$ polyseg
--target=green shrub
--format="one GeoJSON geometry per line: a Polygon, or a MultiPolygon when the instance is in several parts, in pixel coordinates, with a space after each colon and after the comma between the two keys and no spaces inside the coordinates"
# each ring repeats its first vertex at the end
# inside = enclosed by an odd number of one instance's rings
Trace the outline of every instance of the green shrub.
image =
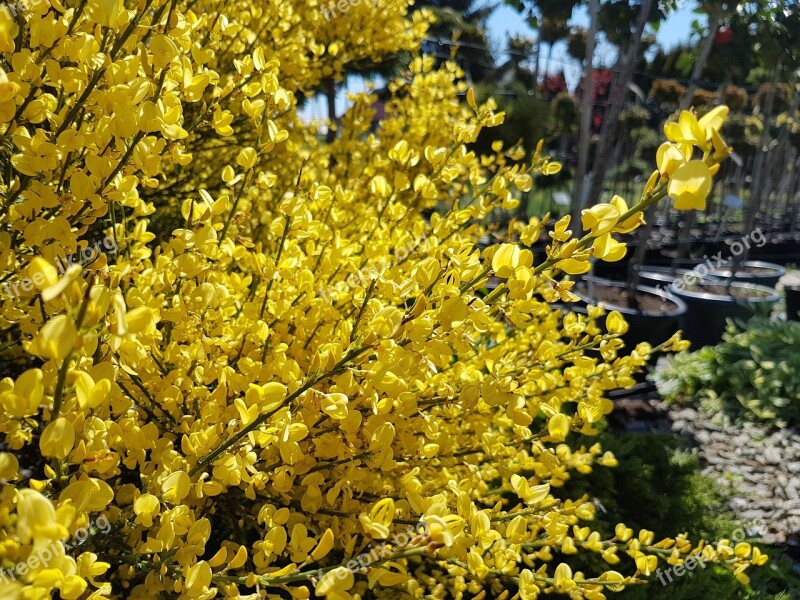
{"type": "Polygon", "coordinates": [[[800,424],[800,323],[773,321],[763,318],[749,320],[744,331],[730,330],[725,334],[723,342],[716,346],[704,348],[696,352],[677,355],[671,359],[668,368],[656,374],[654,379],[660,394],[669,401],[688,402],[699,401],[714,409],[720,409],[735,418],[744,418],[800,424]]]}
{"type": "MultiPolygon", "coordinates": [[[[595,526],[598,531],[612,531],[616,523],[623,523],[634,530],[649,529],[658,537],[679,531],[690,530],[707,539],[729,538],[739,526],[727,508],[728,499],[716,483],[700,473],[696,455],[681,449],[679,437],[668,434],[611,434],[607,432],[598,438],[604,448],[612,451],[620,463],[616,469],[597,469],[586,475],[575,475],[560,492],[567,498],[582,493],[591,493],[599,509],[595,526]]],[[[669,581],[664,575],[664,586],[656,578],[651,585],[644,587],[633,586],[613,596],[614,600],[785,600],[800,598],[800,580],[792,571],[792,562],[776,550],[767,550],[771,561],[763,568],[751,573],[750,589],[743,588],[728,571],[710,565],[669,581]]]]}

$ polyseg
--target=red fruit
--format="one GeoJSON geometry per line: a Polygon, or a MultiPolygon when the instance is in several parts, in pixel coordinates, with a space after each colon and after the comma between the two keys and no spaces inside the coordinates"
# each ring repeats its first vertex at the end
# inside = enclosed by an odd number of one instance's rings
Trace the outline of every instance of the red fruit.
{"type": "Polygon", "coordinates": [[[725,46],[731,43],[733,39],[733,30],[729,27],[721,27],[715,36],[715,44],[721,46],[725,46]]]}

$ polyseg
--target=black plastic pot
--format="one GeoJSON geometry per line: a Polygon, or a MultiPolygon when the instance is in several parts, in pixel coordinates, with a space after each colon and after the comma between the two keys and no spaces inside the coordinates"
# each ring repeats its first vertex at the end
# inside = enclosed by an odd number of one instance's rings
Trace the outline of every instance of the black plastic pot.
{"type": "MultiPolygon", "coordinates": [[[[688,275],[693,275],[694,271],[683,268],[673,270],[669,267],[653,265],[644,265],[638,268],[640,275],[640,284],[649,286],[666,291],[667,291],[671,283],[688,275]]],[[[716,279],[709,276],[707,279],[716,279]]]]}
{"type": "Polygon", "coordinates": [[[800,259],[800,236],[794,236],[785,238],[771,239],[769,243],[761,247],[756,246],[751,247],[749,256],[755,260],[764,260],[776,264],[786,265],[789,264],[797,264],[800,259]]]}
{"type": "Polygon", "coordinates": [[[784,287],[786,308],[786,316],[788,321],[800,321],[800,286],[796,287],[784,287]]]}
{"type": "MultiPolygon", "coordinates": [[[[751,273],[745,270],[739,270],[736,274],[735,281],[756,284],[774,288],[782,276],[786,274],[786,268],[776,264],[760,261],[753,261],[749,260],[742,263],[743,268],[751,267],[763,269],[769,269],[770,273],[751,273]]],[[[727,266],[711,272],[710,276],[722,279],[731,277],[732,266],[727,266]]]]}
{"type": "MultiPolygon", "coordinates": [[[[697,290],[687,289],[683,286],[678,286],[675,282],[671,285],[670,290],[672,294],[683,301],[688,309],[685,317],[684,330],[684,337],[691,342],[694,348],[719,344],[726,327],[726,319],[748,319],[757,314],[769,314],[779,297],[774,289],[764,286],[740,282],[733,282],[732,287],[740,289],[752,289],[762,292],[761,296],[744,299],[697,290]]],[[[707,280],[704,282],[719,286],[719,282],[707,280]]]]}
{"type": "MultiPolygon", "coordinates": [[[[615,310],[622,314],[629,325],[629,329],[622,337],[627,349],[633,349],[639,342],[647,342],[654,346],[658,345],[666,341],[676,332],[681,329],[683,316],[687,313],[687,307],[681,300],[672,296],[666,291],[647,286],[639,285],[636,291],[654,295],[661,298],[674,307],[669,312],[652,312],[640,311],[629,307],[597,302],[590,297],[585,287],[575,293],[587,304],[602,306],[608,310],[615,310]]],[[[596,286],[623,288],[627,287],[626,283],[592,278],[591,283],[596,286]]]]}

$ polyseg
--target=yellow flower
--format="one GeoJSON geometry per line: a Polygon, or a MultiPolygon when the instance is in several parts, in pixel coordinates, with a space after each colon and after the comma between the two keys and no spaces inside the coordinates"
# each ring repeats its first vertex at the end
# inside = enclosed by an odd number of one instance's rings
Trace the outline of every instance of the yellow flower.
{"type": "Polygon", "coordinates": [[[247,170],[252,169],[255,165],[258,158],[258,155],[255,149],[251,147],[244,147],[239,153],[236,159],[237,164],[243,168],[247,170]]]}
{"type": "Polygon", "coordinates": [[[43,456],[61,459],[65,459],[73,449],[76,437],[73,425],[65,417],[59,417],[49,423],[42,433],[40,440],[40,449],[43,456]]]}
{"type": "Polygon", "coordinates": [[[51,501],[37,491],[27,488],[17,489],[17,516],[16,531],[21,543],[26,544],[37,538],[62,539],[67,532],[63,525],[58,522],[56,510],[51,501]]]}
{"type": "Polygon", "coordinates": [[[213,576],[211,568],[206,561],[200,561],[187,570],[185,578],[185,585],[187,593],[192,597],[212,597],[206,595],[209,591],[213,576]]]}
{"type": "Polygon", "coordinates": [[[89,4],[89,12],[94,20],[98,23],[107,27],[111,27],[115,26],[120,13],[121,5],[120,0],[92,0],[89,4]]]}
{"type": "Polygon", "coordinates": [[[613,262],[623,259],[626,253],[626,244],[614,240],[610,233],[606,233],[595,240],[592,246],[593,254],[596,258],[609,262],[613,262]]]}
{"type": "Polygon", "coordinates": [[[700,125],[695,117],[691,112],[685,110],[680,113],[679,118],[677,123],[668,123],[664,125],[664,131],[666,136],[671,142],[701,147],[706,143],[706,132],[700,125]]]}
{"type": "Polygon", "coordinates": [[[19,464],[17,459],[12,453],[2,452],[0,455],[0,479],[4,482],[16,479],[19,477],[19,464]]]}
{"type": "Polygon", "coordinates": [[[533,245],[539,238],[541,234],[541,221],[536,218],[531,218],[528,223],[529,224],[520,227],[520,240],[524,245],[529,246],[533,245]]]}
{"type": "Polygon", "coordinates": [[[571,237],[572,231],[568,229],[571,217],[567,215],[558,220],[555,225],[554,231],[550,232],[549,234],[555,241],[566,242],[571,237]]]}
{"type": "MultiPolygon", "coordinates": [[[[691,147],[695,146],[704,150],[708,149],[714,131],[720,131],[729,111],[727,106],[721,105],[713,109],[698,121],[692,112],[682,110],[677,123],[667,123],[664,127],[665,134],[670,141],[691,147]]],[[[658,164],[661,165],[661,159],[658,164]]]]}
{"type": "MultiPolygon", "coordinates": [[[[623,221],[618,223],[614,228],[613,231],[619,233],[628,233],[636,229],[644,223],[642,211],[640,211],[633,214],[623,221]]],[[[622,197],[616,195],[610,200],[610,204],[619,212],[621,217],[629,211],[628,205],[622,197]]]]}
{"type": "Polygon", "coordinates": [[[532,263],[532,253],[528,250],[524,250],[514,244],[502,244],[495,252],[492,258],[492,268],[497,276],[503,278],[507,278],[512,276],[518,267],[530,267],[532,263]]]}
{"type": "Polygon", "coordinates": [[[712,174],[709,168],[702,160],[692,160],[679,167],[673,174],[668,185],[668,193],[673,200],[675,208],[679,210],[705,210],[706,202],[712,188],[712,174]]]}
{"type": "Polygon", "coordinates": [[[346,419],[348,414],[348,399],[346,395],[341,393],[333,393],[329,394],[325,394],[321,401],[321,407],[323,411],[332,418],[338,420],[346,419]]]}
{"type": "Polygon", "coordinates": [[[565,563],[560,563],[556,568],[554,572],[554,583],[557,590],[562,591],[568,591],[575,588],[576,584],[573,580],[573,573],[570,567],[565,563]]]}
{"type": "Polygon", "coordinates": [[[341,566],[333,569],[325,573],[320,579],[315,588],[315,595],[329,597],[333,600],[343,600],[350,597],[346,592],[352,588],[354,584],[354,576],[353,572],[341,566]]]}
{"type": "Polygon", "coordinates": [[[43,372],[39,369],[28,369],[11,385],[0,385],[0,404],[7,413],[18,418],[36,414],[42,401],[44,392],[43,379],[43,372]]]}
{"type": "Polygon", "coordinates": [[[539,503],[546,498],[550,491],[550,484],[545,483],[540,485],[531,486],[526,478],[515,474],[511,476],[511,484],[514,491],[526,504],[533,505],[539,503]]]}
{"type": "Polygon", "coordinates": [[[190,490],[190,480],[188,474],[184,471],[176,471],[167,477],[162,484],[162,496],[165,501],[177,504],[187,496],[190,490]]]}
{"type": "Polygon", "coordinates": [[[698,123],[701,129],[703,129],[706,134],[706,141],[710,141],[714,132],[720,132],[729,113],[729,108],[723,104],[712,109],[702,117],[700,118],[698,123]]]}
{"type": "Polygon", "coordinates": [[[63,314],[55,317],[48,321],[31,344],[29,351],[34,354],[61,362],[67,357],[74,347],[78,333],[74,323],[69,316],[63,314]]]}
{"type": "Polygon", "coordinates": [[[663,175],[669,177],[681,166],[687,162],[691,157],[691,147],[677,145],[670,143],[664,143],[657,149],[657,161],[659,172],[663,175]],[[688,153],[683,149],[688,148],[688,153]]]}
{"type": "Polygon", "coordinates": [[[563,441],[571,430],[571,420],[568,416],[561,413],[557,413],[550,417],[547,425],[548,431],[553,441],[558,442],[563,441]]]}
{"type": "Polygon", "coordinates": [[[609,333],[616,335],[622,335],[627,332],[629,326],[620,313],[616,311],[611,311],[606,318],[606,328],[609,333]]]}
{"type": "Polygon", "coordinates": [[[134,503],[134,512],[136,515],[136,523],[140,524],[145,527],[152,527],[154,517],[158,515],[160,511],[160,503],[157,497],[149,493],[145,493],[138,497],[134,503]]]}
{"type": "Polygon", "coordinates": [[[584,230],[596,237],[601,236],[613,230],[617,223],[621,215],[620,211],[612,204],[598,204],[590,208],[582,211],[581,219],[584,230]]]}

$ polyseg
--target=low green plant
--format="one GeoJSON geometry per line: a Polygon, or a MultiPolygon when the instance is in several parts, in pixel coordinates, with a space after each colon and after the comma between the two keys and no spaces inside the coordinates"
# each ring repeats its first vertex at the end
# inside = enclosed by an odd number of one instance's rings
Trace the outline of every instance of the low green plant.
{"type": "Polygon", "coordinates": [[[691,353],[682,353],[671,358],[667,368],[656,373],[653,378],[659,392],[668,402],[701,402],[713,411],[721,410],[736,419],[760,420],[790,424],[800,424],[800,351],[800,323],[776,321],[758,317],[742,325],[729,327],[720,344],[691,353]]]}
{"type": "MultiPolygon", "coordinates": [[[[727,508],[729,497],[713,479],[700,474],[697,456],[681,447],[683,441],[677,436],[669,434],[617,434],[605,431],[599,438],[604,448],[611,449],[620,463],[616,469],[596,469],[585,475],[577,475],[568,481],[561,493],[566,496],[583,493],[591,493],[598,508],[597,531],[613,530],[616,523],[623,523],[636,531],[643,529],[654,531],[656,535],[688,529],[707,539],[729,538],[741,526],[727,508]]],[[[617,600],[696,600],[700,599],[739,600],[787,600],[800,597],[800,579],[793,571],[793,562],[778,549],[764,548],[771,558],[766,566],[754,573],[747,588],[742,587],[728,571],[709,565],[670,580],[664,575],[664,586],[656,578],[649,587],[632,586],[613,596],[617,600]]]]}

